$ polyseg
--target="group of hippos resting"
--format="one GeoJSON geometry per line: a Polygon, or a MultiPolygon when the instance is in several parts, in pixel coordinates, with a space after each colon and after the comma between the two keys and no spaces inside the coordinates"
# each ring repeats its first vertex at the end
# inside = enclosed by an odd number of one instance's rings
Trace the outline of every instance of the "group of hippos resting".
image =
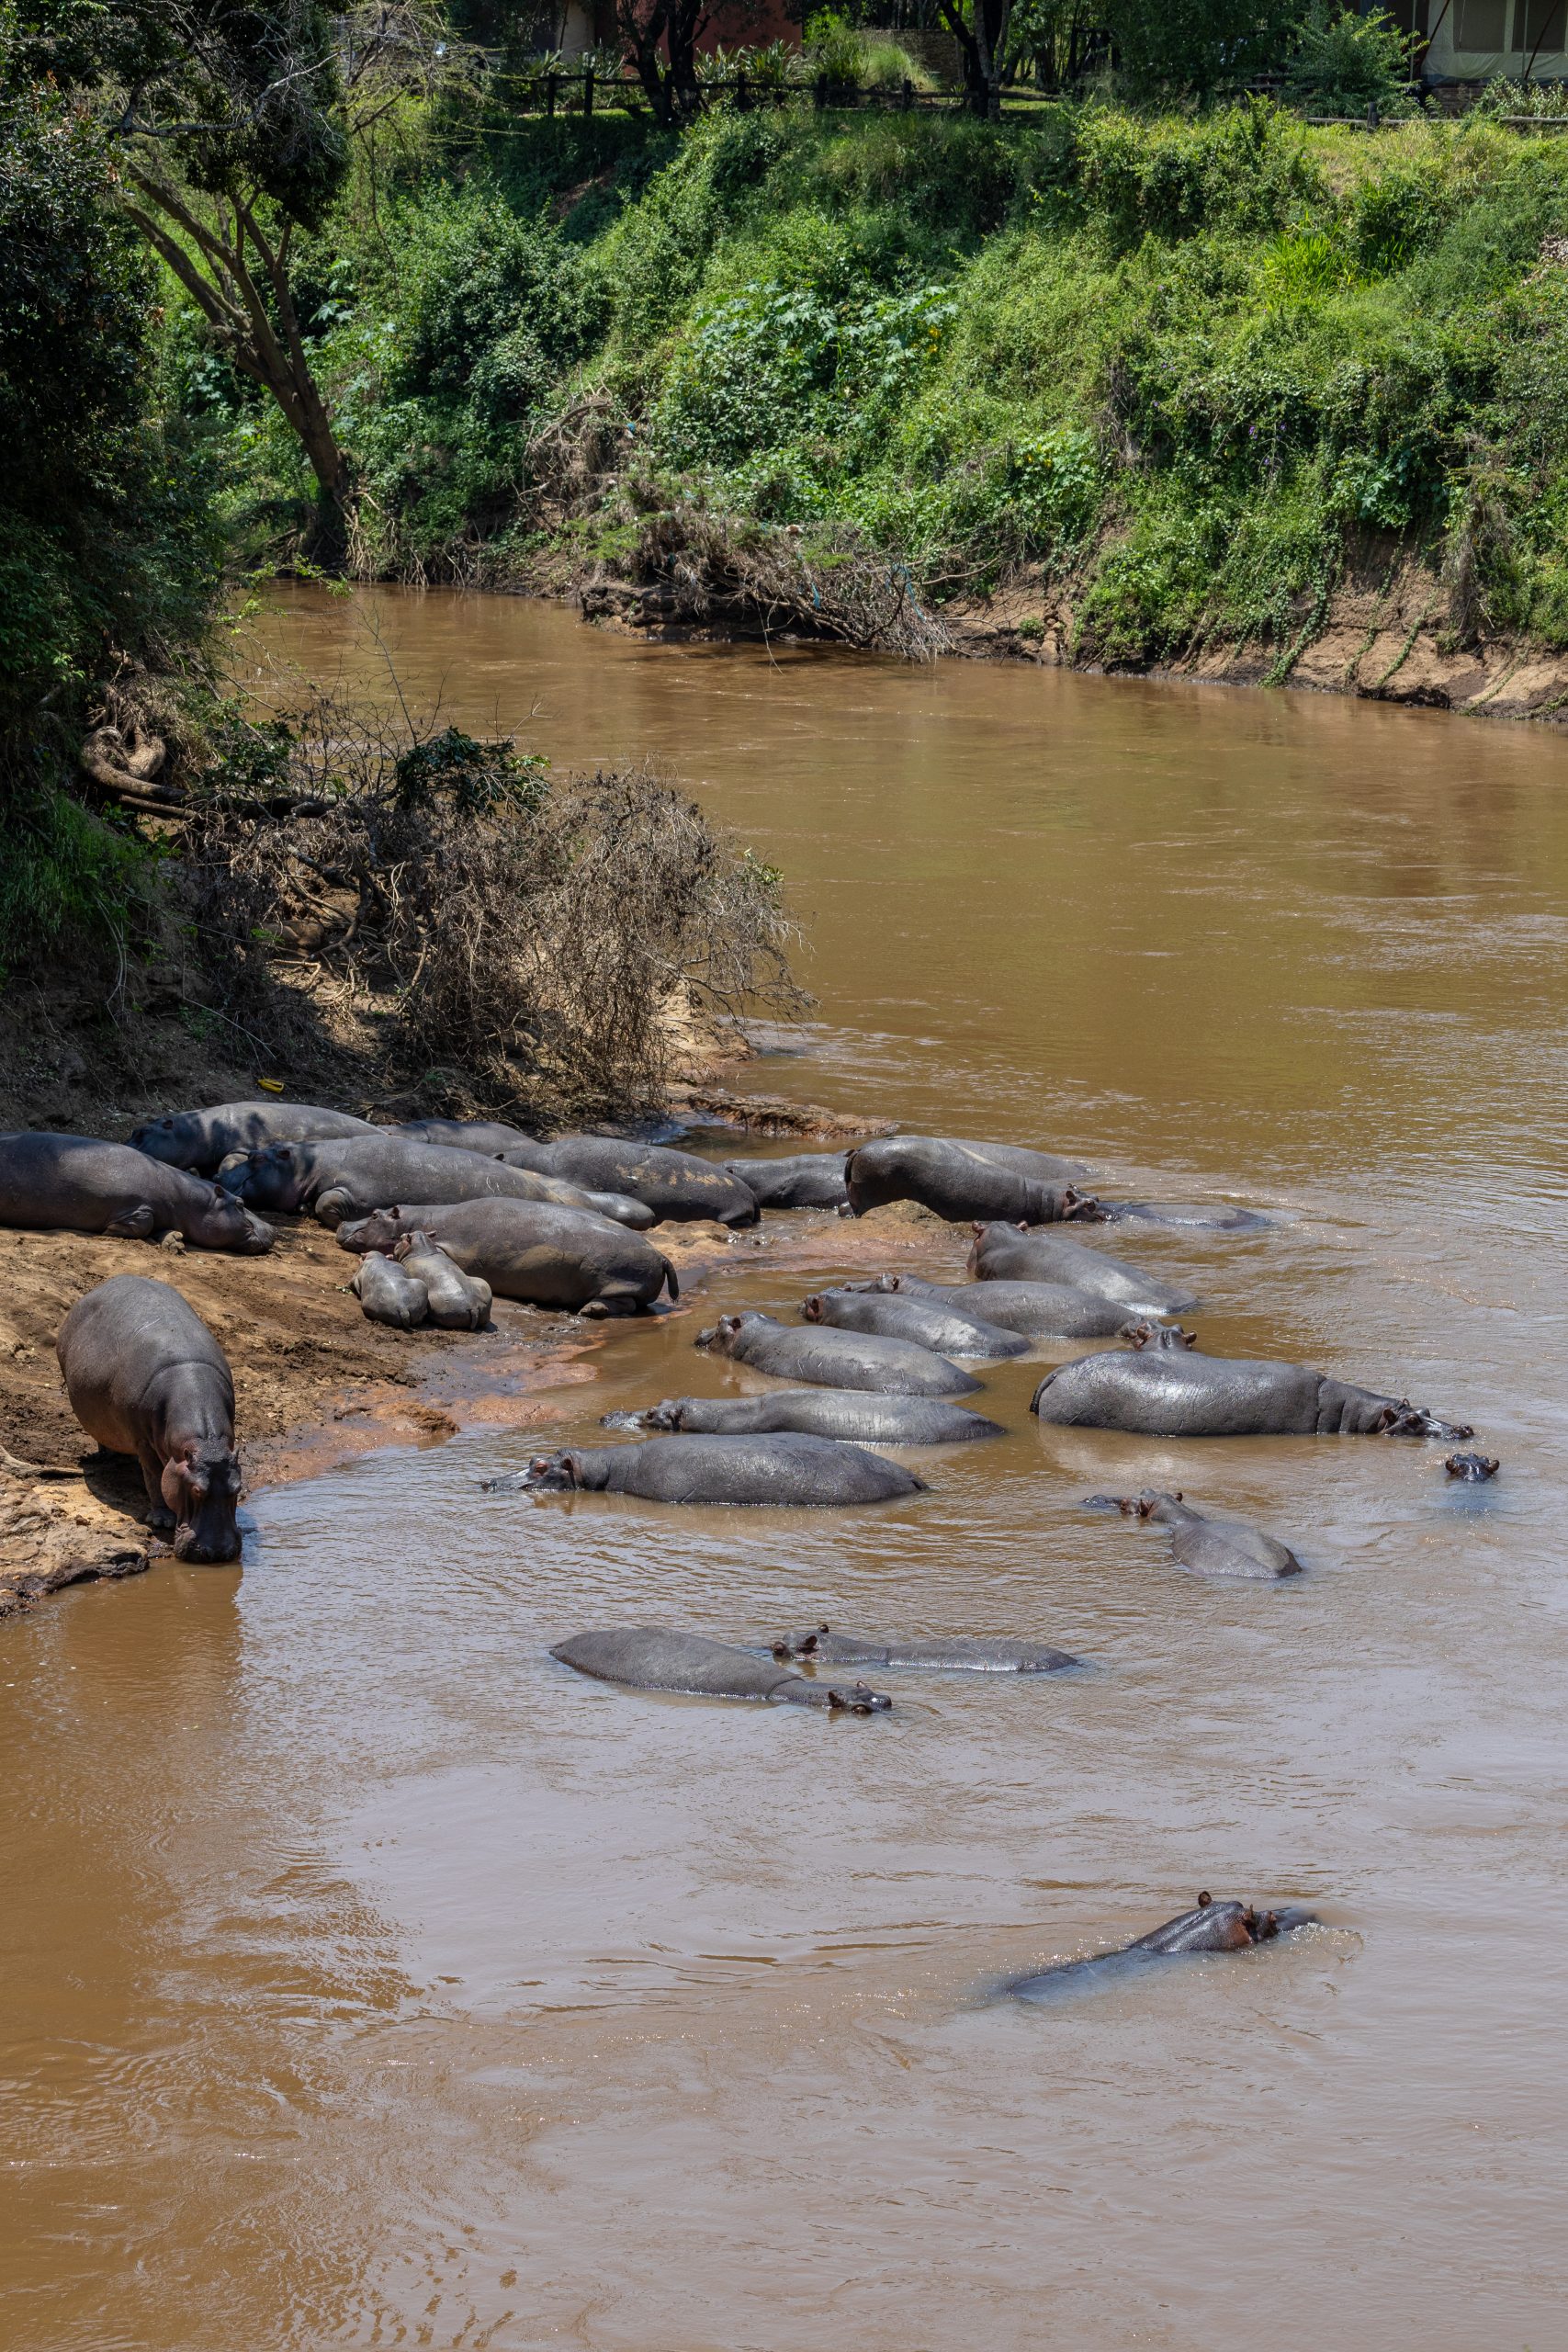
{"type": "MultiPolygon", "coordinates": [[[[852,1216],[903,1199],[975,1229],[965,1282],[937,1284],[900,1272],[810,1295],[797,1326],[755,1312],[720,1316],[695,1343],[781,1383],[761,1395],[675,1397],[609,1420],[637,1441],[541,1454],[494,1488],[605,1491],[677,1504],[834,1506],[882,1502],[924,1492],[926,1481],[874,1448],[942,1445],[1000,1435],[999,1425],[962,1402],[982,1385],[964,1364],[1020,1357],[1039,1339],[1118,1340],[1047,1372],[1030,1406],[1041,1421],[1166,1437],[1354,1433],[1467,1441],[1469,1426],[1298,1364],[1208,1356],[1173,1318],[1197,1305],[1186,1292],[1059,1228],[1122,1223],[1237,1231],[1269,1222],[1249,1210],[1100,1200],[1077,1188],[1085,1171],[1050,1154],[997,1144],[895,1135],[850,1150],[716,1161],[655,1145],[585,1134],[546,1143],[502,1123],[424,1119],[384,1127],[328,1109],[277,1100],[171,1114],[138,1128],[128,1145],[34,1130],[0,1136],[0,1226],[154,1238],[175,1233],[195,1248],[257,1253],[274,1245],[267,1216],[311,1214],[360,1261],[351,1286],[368,1317],[399,1328],[482,1329],[495,1296],[586,1316],[626,1317],[680,1295],[675,1269],[645,1236],[659,1222],[707,1219],[741,1228],[773,1209],[820,1208],[852,1216]]],[[[202,1320],[169,1283],[122,1274],[90,1290],[63,1318],[56,1346],[73,1411],[100,1446],[139,1458],[152,1525],[186,1561],[232,1560],[240,1554],[233,1386],[224,1354],[202,1320]]],[[[821,1627],[758,1651],[664,1628],[590,1630],[558,1644],[551,1655],[583,1674],[629,1688],[879,1714],[892,1702],[863,1683],[818,1680],[818,1667],[1043,1673],[1080,1665],[1068,1653],[1016,1640],[897,1641],[821,1627]]],[[[1201,1577],[1285,1577],[1301,1572],[1296,1555],[1272,1537],[1155,1491],[1089,1500],[1166,1529],[1175,1562],[1201,1577]]],[[[1310,1915],[1209,1899],[1116,1952],[1046,1971],[1007,1988],[1033,1998],[1091,1970],[1190,1952],[1240,1950],[1303,1926],[1310,1915]]],[[[1455,1478],[1490,1478],[1495,1459],[1455,1452],[1446,1464],[1455,1478]]]]}

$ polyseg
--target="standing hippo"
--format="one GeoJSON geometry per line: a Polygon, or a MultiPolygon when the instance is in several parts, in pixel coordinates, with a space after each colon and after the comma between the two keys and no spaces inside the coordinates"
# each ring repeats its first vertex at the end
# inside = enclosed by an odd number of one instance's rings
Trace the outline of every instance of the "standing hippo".
{"type": "Polygon", "coordinates": [[[625,1446],[564,1450],[534,1458],[527,1470],[513,1480],[487,1482],[490,1487],[514,1486],[525,1490],[610,1492],[670,1503],[739,1506],[830,1507],[881,1502],[925,1491],[925,1483],[902,1466],[851,1443],[787,1431],[766,1435],[664,1435],[625,1446]]]}
{"type": "Polygon", "coordinates": [[[1356,1387],[1309,1368],[1285,1363],[1214,1358],[1179,1345],[1156,1344],[1126,1352],[1106,1351],[1076,1360],[1049,1374],[1036,1390],[1031,1408],[1042,1421],[1059,1426],[1099,1427],[1144,1435],[1198,1437],[1339,1433],[1437,1437],[1453,1442],[1473,1435],[1469,1426],[1448,1422],[1403,1400],[1356,1387]]]}
{"type": "Polygon", "coordinates": [[[1006,1217],[1032,1226],[1067,1220],[1096,1221],[1101,1214],[1097,1204],[1076,1190],[1071,1181],[1085,1171],[1068,1160],[1017,1147],[921,1136],[897,1136],[874,1139],[850,1153],[844,1166],[851,1211],[857,1216],[890,1202],[911,1198],[949,1221],[1006,1217]]]}
{"type": "Polygon", "coordinates": [[[425,1284],[386,1256],[374,1252],[365,1255],[350,1284],[367,1317],[391,1328],[412,1329],[428,1319],[429,1303],[425,1284]]]}
{"type": "Polygon", "coordinates": [[[1050,1337],[1087,1338],[1117,1336],[1124,1328],[1129,1315],[1128,1306],[1064,1283],[1019,1281],[979,1282],[945,1285],[930,1283],[901,1272],[884,1275],[867,1288],[890,1290],[899,1296],[926,1301],[1029,1340],[1050,1337]]]}
{"type": "Polygon", "coordinates": [[[949,1396],[973,1393],[981,1384],[947,1359],[909,1342],[821,1329],[797,1329],[762,1314],[720,1317],[716,1325],[699,1335],[696,1343],[777,1377],[833,1387],[873,1390],[919,1396],[949,1396]]]}
{"type": "Polygon", "coordinates": [[[387,1208],[338,1228],[338,1245],[353,1251],[391,1251],[406,1234],[421,1229],[467,1272],[483,1279],[494,1295],[537,1306],[578,1311],[591,1317],[627,1316],[650,1307],[667,1285],[671,1301],[679,1300],[679,1279],[671,1262],[640,1236],[592,1215],[514,1199],[480,1199],[453,1204],[387,1208]]]}
{"type": "Polygon", "coordinates": [[[254,1205],[292,1213],[308,1210],[329,1227],[398,1202],[512,1198],[588,1211],[638,1228],[652,1224],[651,1214],[640,1204],[626,1198],[589,1193],[557,1177],[509,1166],[494,1158],[436,1145],[412,1143],[379,1132],[370,1136],[272,1146],[252,1156],[243,1195],[254,1205]]]}
{"type": "Polygon", "coordinates": [[[1296,1905],[1259,1911],[1236,1900],[1216,1901],[1206,1891],[1199,1894],[1195,1907],[1125,1945],[1081,1961],[1060,1962],[1001,1985],[1001,1992],[1025,2000],[1045,2000],[1105,1981],[1116,1981],[1150,1962],[1192,1955],[1239,1951],[1316,1923],[1315,1915],[1296,1905]]]}
{"type": "Polygon", "coordinates": [[[906,1340],[949,1357],[997,1360],[1017,1357],[1028,1352],[1028,1340],[921,1296],[900,1295],[874,1286],[849,1286],[807,1295],[801,1309],[807,1322],[906,1340]]]}
{"type": "Polygon", "coordinates": [[[160,1533],[172,1531],[175,1553],[184,1561],[218,1562],[238,1558],[242,1544],[235,1515],[242,1482],[234,1444],[234,1395],[228,1362],[209,1329],[176,1290],[157,1280],[122,1274],[88,1292],[66,1315],[57,1337],[57,1355],[73,1410],[86,1432],[107,1450],[138,1457],[148,1498],[148,1523],[160,1533]]]}
{"type": "Polygon", "coordinates": [[[685,1695],[755,1700],[774,1704],[794,1704],[863,1714],[889,1711],[891,1700],[859,1684],[841,1688],[822,1685],[742,1649],[700,1636],[646,1627],[582,1633],[553,1646],[549,1655],[580,1672],[628,1688],[685,1695]]]}
{"type": "Polygon", "coordinates": [[[403,1236],[395,1246],[394,1257],[401,1270],[424,1288],[430,1320],[440,1329],[480,1330],[489,1321],[493,1295],[486,1283],[461,1271],[453,1259],[419,1228],[403,1236]]]}
{"type": "Polygon", "coordinates": [[[760,1217],[756,1199],[748,1187],[719,1164],[663,1147],[591,1134],[559,1137],[549,1146],[551,1172],[570,1182],[605,1193],[626,1194],[640,1201],[661,1221],[711,1219],[735,1229],[754,1225],[760,1217]]]}
{"type": "Polygon", "coordinates": [[[771,1158],[752,1157],[732,1159],[722,1163],[729,1174],[747,1186],[761,1210],[838,1209],[848,1207],[849,1194],[844,1174],[844,1155],[841,1150],[771,1158]]]}
{"type": "Polygon", "coordinates": [[[1186,1503],[1182,1495],[1148,1490],[1134,1498],[1093,1497],[1086,1507],[1118,1510],[1124,1515],[1163,1526],[1169,1531],[1171,1555],[1178,1565],[1194,1575],[1232,1579],[1270,1579],[1302,1574],[1302,1563],[1285,1544],[1242,1522],[1213,1518],[1186,1503]]]}
{"type": "Polygon", "coordinates": [[[372,1135],[378,1132],[369,1122],[348,1114],[310,1104],[266,1100],[231,1103],[161,1116],[136,1128],[130,1140],[132,1147],[166,1164],[210,1174],[231,1154],[247,1154],[273,1143],[372,1135]]]}
{"type": "Polygon", "coordinates": [[[1083,1665],[1081,1658],[1047,1645],[994,1637],[960,1637],[919,1638],[852,1635],[822,1624],[805,1633],[784,1636],[772,1645],[773,1656],[781,1660],[803,1658],[814,1664],[872,1666],[883,1668],[923,1668],[927,1670],[1031,1673],[1052,1673],[1083,1665]]]}
{"type": "Polygon", "coordinates": [[[942,1398],[818,1387],[777,1390],[755,1396],[718,1398],[692,1396],[663,1401],[638,1415],[605,1417],[607,1425],[715,1434],[758,1433],[790,1430],[870,1444],[923,1445],[950,1443],[1004,1434],[1001,1424],[942,1398]]]}
{"type": "Polygon", "coordinates": [[[976,1225],[967,1270],[980,1281],[1007,1280],[1060,1283],[1150,1312],[1168,1314],[1186,1312],[1197,1304],[1192,1295],[1107,1251],[1056,1234],[1027,1232],[1015,1224],[993,1222],[976,1225]]]}
{"type": "Polygon", "coordinates": [[[274,1232],[232,1196],[205,1181],[128,1146],[43,1130],[0,1134],[0,1225],[35,1230],[66,1229],[120,1238],[143,1238],[175,1230],[195,1247],[260,1255],[273,1247],[274,1232]]]}
{"type": "Polygon", "coordinates": [[[401,1122],[379,1131],[404,1140],[474,1151],[488,1157],[508,1156],[510,1164],[542,1173],[549,1173],[549,1146],[502,1122],[476,1120],[465,1121],[433,1117],[401,1122]]]}

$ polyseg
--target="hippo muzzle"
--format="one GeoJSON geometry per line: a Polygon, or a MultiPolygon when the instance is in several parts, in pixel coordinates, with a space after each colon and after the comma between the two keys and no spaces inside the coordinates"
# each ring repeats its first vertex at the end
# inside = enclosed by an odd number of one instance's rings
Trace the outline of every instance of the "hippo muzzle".
{"type": "Polygon", "coordinates": [[[190,1452],[170,1457],[160,1482],[164,1500],[175,1518],[173,1549],[179,1560],[200,1564],[216,1564],[238,1559],[243,1545],[235,1514],[243,1483],[239,1464],[232,1452],[190,1452]]]}

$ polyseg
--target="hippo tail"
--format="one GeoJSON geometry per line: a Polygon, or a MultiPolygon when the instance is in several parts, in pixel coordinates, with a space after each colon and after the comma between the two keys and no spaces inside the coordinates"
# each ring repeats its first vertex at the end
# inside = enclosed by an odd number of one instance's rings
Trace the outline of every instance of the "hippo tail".
{"type": "Polygon", "coordinates": [[[663,1269],[670,1299],[673,1302],[679,1302],[680,1291],[678,1277],[674,1267],[668,1259],[661,1256],[660,1261],[663,1269]]]}

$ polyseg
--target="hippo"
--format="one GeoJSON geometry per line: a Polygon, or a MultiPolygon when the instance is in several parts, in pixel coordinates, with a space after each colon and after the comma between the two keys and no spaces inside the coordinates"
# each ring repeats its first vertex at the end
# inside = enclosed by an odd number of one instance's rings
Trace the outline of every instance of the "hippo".
{"type": "Polygon", "coordinates": [[[1130,1312],[1125,1302],[1116,1302],[1063,1283],[1000,1281],[942,1285],[927,1283],[903,1272],[887,1273],[865,1288],[892,1290],[896,1295],[931,1303],[1029,1340],[1050,1337],[1086,1338],[1116,1336],[1124,1329],[1130,1312]]]}
{"type": "Polygon", "coordinates": [[[967,1263],[969,1272],[981,1281],[1006,1280],[1061,1283],[1146,1311],[1166,1314],[1187,1312],[1198,1303],[1192,1295],[1111,1254],[1061,1235],[1029,1232],[1013,1223],[977,1223],[967,1263]]]}
{"type": "Polygon", "coordinates": [[[525,1473],[487,1485],[539,1491],[599,1491],[634,1495],[649,1500],[738,1506],[835,1506],[880,1502],[926,1491],[925,1482],[905,1468],[855,1444],[795,1431],[755,1436],[741,1434],[659,1436],[625,1446],[564,1450],[535,1457],[525,1473]]]}
{"type": "Polygon", "coordinates": [[[948,1671],[1009,1672],[1026,1674],[1055,1672],[1083,1665],[1081,1658],[1047,1645],[996,1637],[947,1637],[930,1639],[852,1635],[822,1624],[804,1633],[784,1636],[771,1645],[775,1659],[805,1658],[814,1664],[869,1666],[884,1668],[909,1668],[948,1671]]]}
{"type": "Polygon", "coordinates": [[[922,1136],[897,1136],[874,1139],[848,1154],[844,1171],[851,1210],[857,1216],[890,1202],[911,1198],[951,1222],[990,1217],[1016,1219],[1031,1226],[1070,1220],[1096,1221],[1101,1214],[1096,1202],[1077,1191],[1071,1180],[1085,1173],[1081,1167],[1051,1155],[1010,1146],[922,1136]]]}
{"type": "Polygon", "coordinates": [[[1270,1230],[1275,1221],[1259,1212],[1227,1204],[1214,1205],[1199,1204],[1101,1201],[1105,1221],[1112,1223],[1145,1223],[1173,1229],[1225,1232],[1270,1230]]]}
{"type": "Polygon", "coordinates": [[[822,1329],[797,1329],[764,1315],[750,1312],[737,1316],[723,1316],[694,1342],[774,1376],[831,1387],[873,1390],[916,1396],[950,1396],[974,1393],[981,1384],[948,1360],[911,1342],[822,1329]]]}
{"type": "Polygon", "coordinates": [[[320,1106],[276,1100],[236,1102],[160,1116],[135,1128],[130,1138],[130,1146],[166,1164],[210,1175],[231,1155],[246,1154],[273,1143],[363,1136],[378,1132],[367,1120],[320,1106]]]}
{"type": "Polygon", "coordinates": [[[1146,1435],[1201,1437],[1336,1433],[1435,1437],[1452,1442],[1474,1434],[1468,1425],[1451,1423],[1402,1400],[1351,1385],[1307,1367],[1283,1363],[1210,1357],[1181,1343],[1188,1335],[1163,1331],[1155,1345],[1135,1344],[1147,1327],[1136,1327],[1134,1351],[1104,1351],[1062,1365],[1041,1381],[1030,1408],[1043,1423],[1095,1427],[1146,1435]]]}
{"type": "Polygon", "coordinates": [[[663,1401],[640,1414],[606,1416],[606,1425],[705,1433],[755,1433],[790,1430],[870,1444],[943,1444],[1004,1434],[1001,1425],[976,1412],[937,1397],[869,1393],[856,1390],[810,1387],[784,1389],[755,1396],[718,1398],[691,1396],[663,1401]]]}
{"type": "Polygon", "coordinates": [[[427,1320],[429,1302],[424,1283],[391,1259],[378,1253],[366,1254],[349,1285],[358,1298],[367,1317],[389,1327],[411,1330],[427,1320]]]}
{"type": "Polygon", "coordinates": [[[66,1315],[56,1340],[57,1354],[73,1412],[88,1434],[108,1452],[137,1456],[145,1484],[150,1527],[172,1534],[176,1557],[204,1564],[238,1559],[242,1544],[235,1515],[243,1481],[234,1444],[234,1393],[228,1361],[207,1326],[177,1291],[160,1280],[120,1274],[90,1290],[66,1315]]]}
{"type": "Polygon", "coordinates": [[[467,1274],[424,1231],[417,1228],[400,1237],[392,1254],[400,1270],[424,1288],[429,1319],[440,1329],[480,1330],[489,1322],[493,1293],[484,1280],[467,1274]]]}
{"type": "Polygon", "coordinates": [[[734,1229],[756,1225],[761,1212],[751,1190],[720,1165],[670,1148],[593,1135],[573,1135],[556,1139],[549,1147],[549,1168],[554,1175],[597,1191],[628,1195],[643,1203],[659,1221],[713,1220],[734,1229]]]}
{"type": "Polygon", "coordinates": [[[549,1146],[505,1123],[481,1120],[459,1120],[432,1117],[401,1122],[377,1131],[409,1141],[479,1152],[487,1157],[511,1156],[509,1164],[542,1173],[549,1173],[549,1146]]]}
{"type": "Polygon", "coordinates": [[[1195,1575],[1222,1578],[1269,1579],[1302,1574],[1302,1563],[1286,1545],[1240,1521],[1215,1519],[1186,1503],[1182,1495],[1148,1490],[1134,1498],[1094,1497],[1087,1499],[1088,1509],[1112,1509],[1169,1530],[1171,1555],[1179,1566],[1195,1575]]]}
{"type": "Polygon", "coordinates": [[[671,1262],[641,1236],[592,1215],[515,1199],[483,1199],[388,1208],[338,1227],[338,1245],[352,1251],[392,1251],[403,1235],[422,1230],[464,1271],[486,1282],[494,1295],[537,1306],[575,1311],[591,1317],[625,1317],[650,1307],[666,1286],[671,1302],[679,1299],[679,1279],[671,1262]]]}
{"type": "Polygon", "coordinates": [[[722,1163],[728,1172],[747,1187],[761,1210],[847,1209],[849,1197],[844,1174],[844,1153],[840,1150],[773,1158],[753,1157],[732,1159],[722,1163]]]}
{"type": "Polygon", "coordinates": [[[1448,1476],[1462,1483],[1479,1483],[1488,1481],[1496,1475],[1500,1467],[1499,1459],[1477,1453],[1455,1453],[1446,1458],[1443,1465],[1448,1476]]]}
{"type": "Polygon", "coordinates": [[[948,1309],[926,1298],[899,1295],[870,1285],[830,1289],[807,1296],[802,1307],[803,1317],[815,1324],[906,1340],[948,1357],[998,1360],[1021,1356],[1028,1351],[1028,1340],[982,1322],[977,1317],[948,1309]]]}
{"type": "Polygon", "coordinates": [[[273,1146],[252,1155],[243,1195],[253,1205],[291,1212],[308,1210],[329,1227],[397,1202],[507,1197],[591,1212],[625,1225],[644,1228],[654,1220],[645,1206],[627,1198],[589,1193],[557,1177],[512,1167],[494,1158],[442,1146],[414,1143],[379,1133],[370,1136],[273,1146]]]}
{"type": "Polygon", "coordinates": [[[197,1248],[258,1255],[273,1248],[274,1231],[231,1195],[204,1180],[125,1145],[45,1130],[0,1134],[0,1225],[35,1230],[67,1229],[118,1238],[144,1238],[173,1230],[197,1248]]]}
{"type": "Polygon", "coordinates": [[[1318,1923],[1314,1914],[1297,1905],[1258,1910],[1235,1900],[1215,1901],[1207,1891],[1199,1894],[1195,1906],[1127,1944],[1082,1961],[1061,1962],[1009,1982],[998,1988],[1003,1994],[1025,2000],[1049,2000],[1100,1983],[1119,1981],[1149,1962],[1191,1955],[1239,1951],[1318,1923]]]}
{"type": "Polygon", "coordinates": [[[889,1711],[892,1701],[859,1683],[843,1687],[822,1685],[740,1648],[696,1635],[645,1627],[583,1633],[553,1646],[550,1656],[583,1674],[634,1689],[692,1695],[761,1701],[773,1704],[795,1704],[862,1714],[889,1711]]]}

